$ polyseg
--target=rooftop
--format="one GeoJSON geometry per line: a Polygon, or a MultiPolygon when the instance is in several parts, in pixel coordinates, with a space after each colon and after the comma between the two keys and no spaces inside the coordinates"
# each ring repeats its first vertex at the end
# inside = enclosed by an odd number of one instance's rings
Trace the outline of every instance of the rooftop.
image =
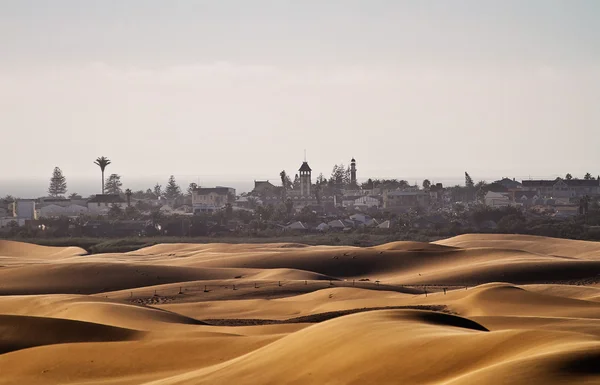
{"type": "Polygon", "coordinates": [[[223,187],[205,188],[200,187],[193,190],[199,195],[207,195],[211,193],[215,193],[221,195],[226,195],[230,192],[230,188],[226,187],[223,187]]]}
{"type": "Polygon", "coordinates": [[[127,202],[117,194],[98,194],[88,201],[88,203],[122,203],[127,202]]]}
{"type": "Polygon", "coordinates": [[[552,187],[557,183],[563,181],[568,187],[596,187],[600,186],[600,181],[596,180],[577,179],[573,179],[569,180],[560,178],[557,178],[553,180],[523,180],[522,182],[523,186],[528,187],[552,187]]]}
{"type": "Polygon", "coordinates": [[[306,161],[304,161],[301,166],[299,170],[297,171],[312,171],[312,170],[306,161]]]}

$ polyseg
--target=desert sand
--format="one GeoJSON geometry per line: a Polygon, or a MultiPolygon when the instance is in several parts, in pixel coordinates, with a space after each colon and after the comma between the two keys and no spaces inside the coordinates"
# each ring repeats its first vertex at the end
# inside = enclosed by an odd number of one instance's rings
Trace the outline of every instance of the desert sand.
{"type": "Polygon", "coordinates": [[[600,384],[600,243],[511,235],[465,235],[433,243],[397,242],[368,248],[271,244],[163,244],[128,253],[87,255],[80,247],[54,248],[0,240],[0,384],[433,384],[437,385],[482,384],[600,384]]]}

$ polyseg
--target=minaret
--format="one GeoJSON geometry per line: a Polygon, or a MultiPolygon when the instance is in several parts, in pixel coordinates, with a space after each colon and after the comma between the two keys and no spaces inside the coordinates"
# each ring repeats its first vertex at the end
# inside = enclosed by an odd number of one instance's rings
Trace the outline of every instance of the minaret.
{"type": "Polygon", "coordinates": [[[356,174],[356,161],[353,157],[351,160],[351,166],[350,170],[351,174],[351,186],[355,186],[357,185],[356,174]]]}
{"type": "Polygon", "coordinates": [[[306,159],[302,164],[299,170],[300,178],[300,195],[304,197],[310,196],[311,192],[311,183],[312,185],[311,176],[311,169],[308,164],[306,159]]]}

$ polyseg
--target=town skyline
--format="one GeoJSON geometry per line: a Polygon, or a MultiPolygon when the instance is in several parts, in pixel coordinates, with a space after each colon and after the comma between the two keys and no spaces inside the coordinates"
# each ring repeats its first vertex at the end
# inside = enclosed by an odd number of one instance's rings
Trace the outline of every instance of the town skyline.
{"type": "MultiPolygon", "coordinates": [[[[234,188],[240,193],[252,191],[255,180],[267,180],[276,185],[281,185],[279,173],[281,170],[272,173],[246,177],[239,175],[221,177],[213,175],[189,175],[175,174],[132,177],[118,172],[117,165],[110,165],[115,167],[114,173],[121,176],[124,189],[129,188],[133,190],[145,190],[152,187],[157,183],[165,185],[170,175],[174,175],[179,185],[184,189],[192,182],[206,187],[223,186],[230,186],[234,188]]],[[[51,175],[51,169],[46,177],[7,179],[0,179],[0,197],[8,195],[24,198],[34,198],[46,196],[51,175]]],[[[358,163],[358,174],[357,179],[360,184],[370,179],[394,179],[405,180],[411,184],[421,185],[423,179],[428,179],[432,182],[441,183],[445,186],[464,185],[464,171],[456,176],[415,175],[409,176],[379,175],[362,175],[359,158],[358,163]]],[[[84,196],[91,196],[101,193],[101,185],[97,173],[97,166],[93,174],[83,177],[71,177],[65,172],[68,185],[68,195],[75,192],[84,196]]],[[[557,173],[544,175],[507,175],[503,174],[489,175],[482,175],[469,172],[475,182],[484,181],[488,183],[504,178],[513,178],[517,180],[540,179],[552,180],[558,178],[564,178],[567,173],[572,174],[574,178],[582,179],[588,171],[595,177],[600,173],[588,170],[580,173],[574,172],[557,173]]],[[[289,175],[293,178],[297,172],[288,167],[289,175]]],[[[328,172],[323,171],[324,177],[329,178],[331,173],[331,167],[328,172]]],[[[313,175],[313,182],[321,171],[317,170],[313,175]]],[[[108,167],[107,176],[113,173],[108,167]]],[[[349,161],[343,165],[349,165],[349,161]]]]}

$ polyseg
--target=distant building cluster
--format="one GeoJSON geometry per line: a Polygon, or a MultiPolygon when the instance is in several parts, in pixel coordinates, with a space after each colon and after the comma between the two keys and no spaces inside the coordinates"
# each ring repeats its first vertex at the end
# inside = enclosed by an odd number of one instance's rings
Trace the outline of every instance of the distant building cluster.
{"type": "MultiPolygon", "coordinates": [[[[359,183],[357,177],[357,161],[352,157],[348,168],[335,167],[330,180],[321,175],[313,181],[312,169],[306,159],[301,163],[293,182],[282,171],[281,182],[273,183],[268,180],[255,180],[253,191],[237,195],[234,188],[222,186],[210,187],[190,186],[188,193],[173,200],[144,194],[132,197],[131,190],[124,194],[98,194],[85,199],[79,196],[60,198],[19,199],[8,202],[0,202],[0,229],[10,226],[23,226],[28,222],[44,219],[61,218],[78,219],[85,218],[93,226],[101,226],[102,219],[133,207],[147,219],[155,216],[204,217],[227,212],[225,219],[231,220],[231,212],[244,212],[246,220],[245,225],[253,218],[260,221],[267,216],[272,218],[269,225],[283,230],[308,231],[329,231],[353,229],[362,227],[388,229],[392,226],[390,220],[381,220],[382,214],[399,215],[410,214],[411,227],[428,228],[448,225],[462,207],[481,206],[492,208],[518,207],[543,213],[558,218],[567,218],[578,215],[586,210],[588,197],[600,197],[600,178],[593,178],[588,174],[585,179],[575,179],[569,176],[550,180],[521,180],[505,178],[489,183],[474,184],[472,180],[464,186],[445,186],[425,180],[420,187],[401,180],[370,180],[359,183]],[[277,215],[260,214],[267,208],[280,211],[277,215]]],[[[132,229],[149,225],[139,219],[126,224],[132,229]]],[[[238,221],[232,228],[244,227],[238,221]]],[[[113,220],[126,221],[124,215],[118,218],[113,220]]]]}

